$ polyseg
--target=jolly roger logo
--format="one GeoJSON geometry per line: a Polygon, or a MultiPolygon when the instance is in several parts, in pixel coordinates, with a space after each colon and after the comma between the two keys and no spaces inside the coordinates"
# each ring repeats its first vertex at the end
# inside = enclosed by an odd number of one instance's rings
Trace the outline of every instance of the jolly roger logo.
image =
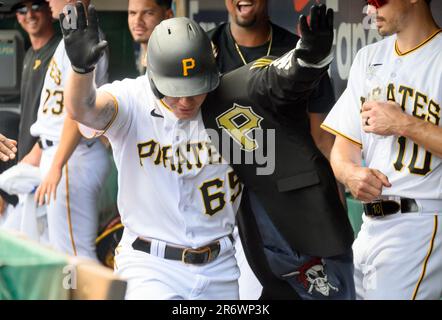
{"type": "Polygon", "coordinates": [[[329,296],[331,290],[338,292],[340,290],[331,284],[328,280],[328,276],[325,267],[325,263],[319,258],[315,258],[301,266],[295,274],[297,274],[297,279],[304,287],[310,295],[312,294],[314,289],[318,293],[324,296],[329,296]]]}

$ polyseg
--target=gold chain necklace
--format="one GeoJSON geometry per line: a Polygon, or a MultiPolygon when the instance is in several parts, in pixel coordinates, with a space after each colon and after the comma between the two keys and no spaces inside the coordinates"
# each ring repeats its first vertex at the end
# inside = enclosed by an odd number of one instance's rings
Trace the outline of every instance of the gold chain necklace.
{"type": "MultiPolygon", "coordinates": [[[[233,35],[232,34],[232,39],[233,39],[236,50],[240,57],[244,65],[248,64],[247,63],[244,56],[241,51],[237,43],[233,37],[233,35]]],[[[269,56],[271,51],[272,44],[273,38],[273,30],[271,25],[270,24],[270,28],[269,45],[267,51],[266,56],[269,56]]]]}

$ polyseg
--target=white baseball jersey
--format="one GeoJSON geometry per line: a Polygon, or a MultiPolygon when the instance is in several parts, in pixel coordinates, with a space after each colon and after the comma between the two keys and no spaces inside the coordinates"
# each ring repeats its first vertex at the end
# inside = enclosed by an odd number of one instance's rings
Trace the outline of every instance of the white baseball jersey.
{"type": "Polygon", "coordinates": [[[162,101],[156,99],[150,89],[147,77],[142,76],[135,79],[127,79],[102,86],[100,90],[111,94],[118,105],[118,111],[114,120],[105,134],[112,144],[116,166],[118,170],[118,205],[124,227],[138,236],[157,239],[173,244],[190,247],[199,247],[232,233],[235,222],[235,214],[239,205],[242,187],[232,168],[226,163],[211,145],[199,112],[195,120],[178,120],[162,101]]]}
{"type": "MultiPolygon", "coordinates": [[[[109,160],[105,147],[97,140],[87,140],[83,138],[63,168],[61,180],[57,187],[57,198],[47,206],[49,241],[54,248],[64,253],[96,259],[95,242],[98,226],[98,214],[97,201],[103,186],[109,166],[109,160]]],[[[43,86],[37,120],[31,127],[31,134],[45,140],[53,141],[52,146],[44,147],[40,163],[41,176],[46,177],[49,171],[58,147],[66,114],[66,109],[64,105],[64,90],[69,73],[72,69],[70,61],[65,50],[63,39],[59,44],[49,65],[43,86]]],[[[96,85],[104,84],[107,80],[107,72],[108,58],[104,54],[96,67],[96,85]]]]}
{"type": "Polygon", "coordinates": [[[348,82],[348,86],[323,123],[322,128],[336,134],[343,136],[362,147],[364,158],[368,167],[379,170],[387,176],[393,187],[383,188],[382,195],[391,195],[419,199],[442,199],[442,170],[441,159],[422,148],[409,139],[395,136],[381,137],[375,134],[363,132],[360,112],[362,104],[371,88],[367,85],[373,77],[377,79],[388,100],[396,101],[403,109],[407,113],[441,127],[442,85],[442,32],[440,30],[426,41],[416,48],[406,53],[400,53],[396,47],[396,35],[389,37],[377,43],[362,48],[357,55],[351,69],[348,82]]]}
{"type": "MultiPolygon", "coordinates": [[[[66,110],[64,103],[64,89],[68,74],[71,70],[71,64],[66,52],[63,39],[61,40],[49,64],[42,91],[38,113],[37,120],[31,127],[31,135],[56,142],[60,141],[66,110]]],[[[103,55],[96,67],[97,68],[95,81],[98,86],[102,85],[108,81],[108,76],[107,72],[108,64],[108,60],[107,55],[103,55]]]]}
{"type": "Polygon", "coordinates": [[[361,229],[353,245],[355,273],[354,274],[357,299],[440,299],[442,292],[441,284],[442,274],[441,262],[442,246],[442,236],[438,229],[438,214],[442,213],[440,205],[442,196],[442,172],[441,159],[404,137],[390,136],[385,137],[363,131],[360,112],[363,101],[369,96],[381,92],[385,93],[383,98],[397,102],[406,113],[440,126],[442,95],[442,32],[439,31],[413,50],[401,54],[396,47],[396,36],[392,36],[372,45],[363,48],[358,52],[350,72],[348,86],[322,125],[324,129],[340,135],[361,146],[366,165],[379,170],[387,176],[392,185],[390,188],[383,188],[382,194],[386,196],[397,196],[418,199],[418,205],[422,207],[419,212],[389,215],[381,218],[372,218],[364,215],[361,229]]]}

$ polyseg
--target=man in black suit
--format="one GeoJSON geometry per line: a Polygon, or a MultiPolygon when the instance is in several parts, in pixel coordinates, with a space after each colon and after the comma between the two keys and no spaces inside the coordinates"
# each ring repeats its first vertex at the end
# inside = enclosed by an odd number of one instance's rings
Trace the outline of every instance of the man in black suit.
{"type": "MultiPolygon", "coordinates": [[[[229,14],[229,22],[221,24],[207,33],[211,39],[214,53],[220,71],[224,74],[265,56],[279,57],[294,48],[299,40],[298,36],[272,22],[269,17],[267,0],[252,0],[248,1],[234,0],[225,0],[225,5],[229,14]]],[[[334,136],[319,127],[336,101],[330,78],[326,72],[310,97],[306,109],[307,110],[310,126],[305,129],[309,130],[318,149],[329,159],[330,153],[334,140],[334,136]]],[[[239,237],[236,246],[236,256],[241,269],[240,286],[240,299],[254,299],[261,295],[261,287],[246,263],[239,237]]],[[[244,222],[240,217],[239,222],[244,222]]],[[[276,291],[280,293],[281,289],[276,291]]]]}
{"type": "MultiPolygon", "coordinates": [[[[243,66],[264,56],[272,56],[279,57],[296,46],[299,37],[291,32],[277,25],[270,20],[268,12],[268,0],[243,1],[239,0],[225,0],[225,5],[229,14],[229,22],[221,24],[207,33],[211,39],[218,67],[223,74],[243,66]]],[[[334,140],[334,136],[319,127],[335,103],[334,91],[329,76],[325,74],[314,91],[307,106],[310,125],[310,130],[316,145],[328,159],[334,140]]]]}
{"type": "MultiPolygon", "coordinates": [[[[148,99],[141,99],[134,87],[115,82],[112,92],[117,95],[116,99],[106,92],[95,89],[93,85],[94,67],[107,43],[99,42],[97,22],[93,10],[89,12],[89,23],[82,23],[82,30],[63,30],[67,53],[76,72],[70,73],[66,104],[69,114],[76,120],[102,134],[109,130],[119,130],[128,117],[126,103],[136,102],[137,108],[145,105],[158,106],[162,112],[170,112],[177,124],[203,120],[211,139],[200,138],[196,144],[196,167],[212,169],[215,164],[228,162],[236,173],[227,177],[209,175],[197,194],[205,210],[195,209],[195,223],[200,223],[194,233],[185,233],[185,240],[191,242],[203,234],[213,220],[218,221],[224,207],[233,203],[242,193],[241,180],[248,190],[243,199],[246,210],[239,218],[243,220],[242,240],[251,265],[267,292],[264,298],[351,299],[355,296],[351,247],[353,235],[346,213],[340,201],[333,173],[327,160],[315,146],[308,129],[307,102],[310,95],[326,72],[334,56],[331,52],[333,37],[333,12],[322,5],[312,7],[310,27],[305,16],[300,19],[301,39],[296,48],[276,60],[264,58],[220,77],[211,52],[210,42],[199,25],[184,18],[166,20],[156,27],[148,45],[148,79],[140,78],[133,80],[138,84],[150,82],[148,99]]],[[[190,252],[196,271],[219,257],[220,250],[212,250],[209,243],[202,247],[179,247],[178,252],[184,251],[183,256],[168,254],[167,250],[158,255],[159,259],[180,259],[190,252]]],[[[178,178],[183,164],[180,154],[163,152],[154,158],[150,152],[144,158],[151,165],[170,162],[170,166],[159,166],[154,168],[178,178]]],[[[130,141],[134,148],[117,144],[119,154],[129,159],[135,156],[136,144],[130,141]]],[[[234,228],[225,220],[220,223],[224,235],[234,228]]],[[[150,245],[140,248],[134,241],[131,248],[152,254],[150,245]]],[[[166,143],[170,144],[181,137],[171,135],[166,143]]],[[[165,115],[150,114],[162,122],[165,115]]],[[[150,231],[142,233],[144,238],[154,237],[150,231]]],[[[146,133],[144,138],[150,139],[156,134],[146,133]]],[[[138,122],[133,126],[145,126],[144,122],[138,122]]],[[[177,192],[184,192],[184,188],[177,187],[177,192]]],[[[145,199],[135,198],[141,203],[145,199]]],[[[84,12],[80,17],[85,20],[84,12]]]]}
{"type": "Polygon", "coordinates": [[[219,87],[208,95],[201,108],[206,127],[214,129],[220,134],[227,133],[234,143],[220,147],[222,156],[230,163],[248,191],[243,192],[242,213],[238,215],[241,238],[249,264],[263,286],[262,299],[353,299],[355,295],[352,276],[353,270],[351,246],[353,239],[353,233],[345,211],[340,201],[334,175],[327,160],[316,147],[310,134],[307,107],[310,95],[326,71],[332,56],[330,52],[333,35],[332,23],[318,22],[318,16],[323,17],[325,6],[312,8],[312,30],[307,27],[306,18],[301,18],[302,39],[297,48],[276,60],[269,57],[262,58],[223,76],[219,87]],[[252,159],[252,164],[235,159],[252,159]]]}

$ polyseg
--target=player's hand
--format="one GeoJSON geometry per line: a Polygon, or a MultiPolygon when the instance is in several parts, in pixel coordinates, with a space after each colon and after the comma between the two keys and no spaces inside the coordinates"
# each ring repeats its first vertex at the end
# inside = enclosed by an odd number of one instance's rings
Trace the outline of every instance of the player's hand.
{"type": "Polygon", "coordinates": [[[15,154],[17,151],[17,147],[16,149],[17,141],[13,140],[7,138],[1,134],[0,135],[0,159],[5,162],[9,160],[11,160],[15,158],[15,154]]]}
{"type": "Polygon", "coordinates": [[[331,52],[333,40],[333,10],[329,8],[327,11],[325,4],[311,6],[310,15],[310,25],[308,24],[306,16],[301,15],[299,21],[301,36],[300,42],[295,52],[297,58],[299,58],[307,63],[315,64],[320,62],[326,58],[331,52]]]}
{"type": "Polygon", "coordinates": [[[383,102],[369,101],[363,104],[361,113],[363,130],[368,133],[374,133],[379,135],[388,136],[393,135],[400,136],[403,126],[407,123],[406,119],[408,115],[402,111],[400,105],[392,101],[383,102]]]}
{"type": "Polygon", "coordinates": [[[90,5],[88,8],[88,16],[86,17],[84,7],[81,1],[78,1],[75,6],[76,10],[76,20],[77,18],[76,28],[71,27],[66,18],[64,13],[61,13],[59,19],[63,35],[66,51],[75,72],[82,74],[88,73],[94,70],[95,66],[103,54],[107,46],[107,42],[99,40],[98,20],[94,6],[90,5]]]}
{"type": "Polygon", "coordinates": [[[348,176],[344,184],[349,188],[351,193],[357,199],[366,202],[370,202],[376,199],[381,195],[383,187],[391,187],[388,177],[378,170],[364,167],[358,167],[350,169],[352,172],[348,176]]]}
{"type": "Polygon", "coordinates": [[[61,179],[62,175],[62,169],[57,167],[52,166],[48,173],[46,177],[37,189],[34,198],[35,202],[40,206],[44,204],[50,204],[51,197],[52,195],[55,202],[56,198],[56,193],[57,187],[61,179]]]}

